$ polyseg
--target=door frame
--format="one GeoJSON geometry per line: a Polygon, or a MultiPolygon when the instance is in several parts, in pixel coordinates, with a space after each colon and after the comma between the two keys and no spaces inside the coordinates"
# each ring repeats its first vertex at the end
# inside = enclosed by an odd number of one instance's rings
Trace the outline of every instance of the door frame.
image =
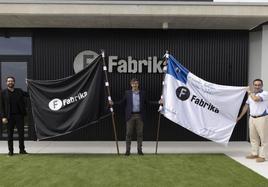
{"type": "MultiPolygon", "coordinates": [[[[31,68],[28,67],[32,67],[32,55],[0,55],[0,75],[1,75],[2,66],[1,63],[4,62],[27,62],[27,78],[31,78],[32,74],[31,68]]],[[[29,104],[29,108],[27,112],[28,117],[29,121],[28,120],[29,126],[29,128],[28,137],[25,137],[25,140],[34,140],[36,137],[34,127],[33,118],[31,112],[31,107],[29,104]]],[[[7,138],[2,136],[2,121],[0,120],[1,125],[0,132],[0,140],[6,140],[7,138]]],[[[2,82],[2,77],[0,76],[0,82],[2,82]]],[[[5,89],[1,87],[1,83],[0,86],[1,91],[3,89],[5,89]]]]}

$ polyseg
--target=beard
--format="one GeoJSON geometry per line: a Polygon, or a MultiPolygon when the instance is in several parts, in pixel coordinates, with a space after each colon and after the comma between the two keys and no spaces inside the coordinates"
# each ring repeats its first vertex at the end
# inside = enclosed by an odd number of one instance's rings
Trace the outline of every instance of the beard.
{"type": "Polygon", "coordinates": [[[10,88],[14,88],[14,84],[8,84],[7,87],[10,88]]]}

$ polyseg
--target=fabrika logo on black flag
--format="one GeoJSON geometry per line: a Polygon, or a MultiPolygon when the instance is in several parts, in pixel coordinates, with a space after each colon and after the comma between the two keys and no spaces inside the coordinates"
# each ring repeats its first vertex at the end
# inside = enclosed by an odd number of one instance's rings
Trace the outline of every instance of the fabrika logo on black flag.
{"type": "Polygon", "coordinates": [[[100,62],[101,56],[98,56],[94,61],[81,71],[74,75],[66,78],[55,80],[28,80],[28,85],[32,108],[33,115],[37,137],[40,140],[54,137],[66,134],[76,130],[98,122],[102,118],[109,116],[111,113],[108,107],[104,81],[104,75],[102,63],[100,62]]]}

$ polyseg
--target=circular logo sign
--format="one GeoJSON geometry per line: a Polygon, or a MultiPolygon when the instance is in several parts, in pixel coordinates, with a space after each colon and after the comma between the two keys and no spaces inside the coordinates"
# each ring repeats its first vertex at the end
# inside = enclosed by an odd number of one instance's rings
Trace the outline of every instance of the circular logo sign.
{"type": "Polygon", "coordinates": [[[86,50],[81,52],[75,57],[73,65],[75,73],[77,73],[83,69],[92,62],[93,62],[93,60],[99,55],[95,52],[90,50],[86,50]]]}
{"type": "Polygon", "coordinates": [[[59,110],[62,106],[62,101],[60,99],[56,98],[52,100],[49,102],[49,108],[54,111],[55,111],[59,110]]]}
{"type": "Polygon", "coordinates": [[[188,88],[183,86],[179,87],[176,89],[176,94],[179,99],[183,101],[187,100],[189,98],[190,94],[190,92],[188,88]]]}

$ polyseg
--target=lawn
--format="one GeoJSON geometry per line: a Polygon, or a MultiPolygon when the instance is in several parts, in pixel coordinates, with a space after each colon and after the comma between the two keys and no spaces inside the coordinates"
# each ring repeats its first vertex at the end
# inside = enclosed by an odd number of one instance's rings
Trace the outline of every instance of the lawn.
{"type": "Polygon", "coordinates": [[[226,156],[222,154],[170,154],[148,155],[140,156],[136,155],[132,155],[128,157],[121,155],[120,156],[107,154],[43,154],[15,155],[12,158],[2,154],[0,157],[0,186],[7,187],[19,186],[34,187],[40,187],[45,186],[50,187],[55,186],[64,187],[73,186],[77,187],[88,186],[113,186],[117,187],[124,186],[124,187],[145,186],[151,187],[158,186],[162,186],[166,187],[173,186],[198,187],[221,187],[244,186],[253,187],[262,186],[260,187],[268,186],[268,180],[259,175],[226,156]]]}

